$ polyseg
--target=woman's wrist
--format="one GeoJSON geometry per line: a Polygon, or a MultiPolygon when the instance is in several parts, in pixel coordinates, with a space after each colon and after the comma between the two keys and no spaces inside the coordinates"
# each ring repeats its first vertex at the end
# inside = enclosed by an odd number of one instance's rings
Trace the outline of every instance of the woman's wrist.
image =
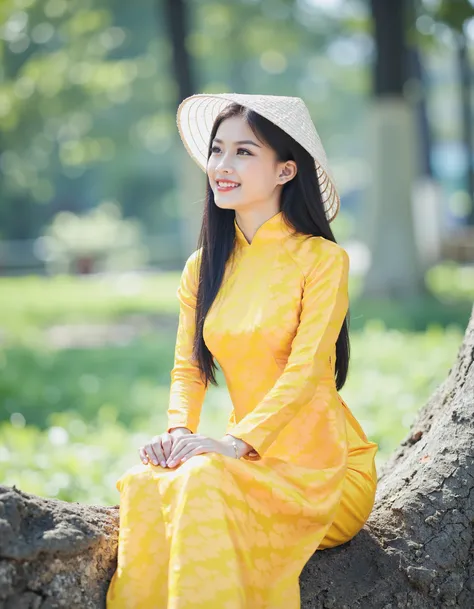
{"type": "Polygon", "coordinates": [[[238,459],[242,457],[254,449],[244,441],[229,434],[225,434],[221,440],[221,441],[234,447],[236,446],[235,455],[238,459]]]}
{"type": "Polygon", "coordinates": [[[176,427],[170,429],[169,433],[174,436],[183,435],[188,435],[193,433],[189,428],[183,427],[176,427]]]}

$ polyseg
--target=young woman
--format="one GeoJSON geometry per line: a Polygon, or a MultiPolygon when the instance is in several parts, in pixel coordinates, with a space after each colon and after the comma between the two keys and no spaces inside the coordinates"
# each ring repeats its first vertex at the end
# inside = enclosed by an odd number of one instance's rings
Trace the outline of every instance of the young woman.
{"type": "Polygon", "coordinates": [[[328,171],[326,155],[304,102],[296,97],[233,94],[195,95],[184,100],[178,108],[177,124],[186,149],[207,174],[206,200],[198,248],[187,260],[178,290],[180,311],[166,431],[138,450],[143,463],[129,469],[116,483],[120,494],[120,525],[117,567],[107,593],[107,609],[300,609],[299,574],[315,550],[338,546],[353,538],[365,523],[374,505],[377,477],[374,458],[379,445],[370,441],[338,392],[345,383],[349,363],[348,310],[348,254],[336,241],[328,223],[338,214],[340,200],[328,171]],[[207,385],[215,383],[216,361],[223,371],[234,408],[222,438],[209,438],[197,431],[207,385]]]}

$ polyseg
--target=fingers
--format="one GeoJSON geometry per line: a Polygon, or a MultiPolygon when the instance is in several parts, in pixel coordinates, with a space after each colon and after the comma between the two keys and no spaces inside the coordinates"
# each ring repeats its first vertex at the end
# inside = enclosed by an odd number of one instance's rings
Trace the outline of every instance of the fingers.
{"type": "Polygon", "coordinates": [[[145,445],[139,449],[139,454],[143,463],[146,464],[150,461],[155,465],[159,464],[163,467],[173,467],[179,463],[184,461],[194,455],[214,450],[210,439],[204,436],[196,434],[185,434],[178,436],[173,436],[167,432],[158,436],[154,436],[151,442],[145,445]]]}
{"type": "Polygon", "coordinates": [[[170,454],[167,460],[168,467],[172,462],[176,462],[179,453],[181,459],[187,446],[190,451],[191,443],[196,441],[196,437],[194,434],[193,437],[187,436],[180,436],[174,439],[174,440],[170,454]]]}
{"type": "Polygon", "coordinates": [[[168,467],[173,467],[180,462],[184,461],[196,454],[199,454],[206,451],[204,444],[203,439],[200,435],[194,434],[191,436],[181,436],[174,442],[170,455],[167,461],[168,467]]]}
{"type": "Polygon", "coordinates": [[[154,436],[151,442],[140,449],[140,455],[144,463],[147,463],[149,459],[154,465],[158,465],[159,462],[162,467],[166,467],[166,458],[163,452],[161,437],[159,436],[154,436]],[[146,458],[143,458],[143,453],[145,453],[144,456],[146,458]]]}
{"type": "Polygon", "coordinates": [[[210,451],[205,450],[202,446],[198,446],[192,449],[191,449],[182,456],[180,455],[168,462],[168,467],[172,468],[179,464],[184,462],[191,458],[191,457],[196,455],[205,453],[210,451]]]}
{"type": "Polygon", "coordinates": [[[167,463],[175,442],[182,436],[174,437],[166,431],[160,436],[154,436],[151,442],[139,448],[139,456],[143,463],[146,464],[150,461],[155,465],[159,463],[162,467],[166,467],[167,463]]]}
{"type": "Polygon", "coordinates": [[[148,463],[148,457],[143,447],[139,449],[139,455],[143,463],[146,464],[148,463]]]}
{"type": "Polygon", "coordinates": [[[165,432],[161,437],[161,443],[165,460],[168,460],[170,454],[172,449],[173,443],[173,436],[167,432],[165,432]]]}

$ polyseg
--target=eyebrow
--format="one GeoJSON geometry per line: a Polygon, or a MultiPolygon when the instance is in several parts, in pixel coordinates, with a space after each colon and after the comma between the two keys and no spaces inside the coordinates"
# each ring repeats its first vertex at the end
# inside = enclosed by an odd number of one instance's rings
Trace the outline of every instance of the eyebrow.
{"type": "MultiPolygon", "coordinates": [[[[251,140],[242,140],[240,141],[236,141],[235,144],[248,144],[253,145],[258,147],[262,147],[261,146],[251,140]]],[[[223,143],[222,139],[214,138],[213,142],[223,143]]]]}

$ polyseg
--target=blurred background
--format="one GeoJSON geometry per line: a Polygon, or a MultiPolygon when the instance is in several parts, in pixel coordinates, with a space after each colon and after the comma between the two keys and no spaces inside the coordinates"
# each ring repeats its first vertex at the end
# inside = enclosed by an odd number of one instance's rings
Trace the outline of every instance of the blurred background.
{"type": "MultiPolygon", "coordinates": [[[[187,154],[176,130],[176,109],[181,100],[194,93],[233,92],[300,96],[306,102],[327,152],[342,199],[341,209],[332,226],[336,239],[350,254],[350,321],[352,353],[348,380],[341,393],[371,439],[379,443],[378,466],[406,435],[416,413],[449,372],[459,349],[474,299],[474,177],[473,120],[474,0],[138,0],[132,3],[107,0],[2,0],[0,4],[0,482],[43,496],[106,505],[119,503],[115,482],[125,469],[139,463],[138,447],[164,430],[178,315],[177,287],[185,259],[197,246],[206,177],[187,154]]],[[[200,431],[220,438],[232,406],[221,373],[219,387],[211,387],[205,399],[200,431]]]]}

